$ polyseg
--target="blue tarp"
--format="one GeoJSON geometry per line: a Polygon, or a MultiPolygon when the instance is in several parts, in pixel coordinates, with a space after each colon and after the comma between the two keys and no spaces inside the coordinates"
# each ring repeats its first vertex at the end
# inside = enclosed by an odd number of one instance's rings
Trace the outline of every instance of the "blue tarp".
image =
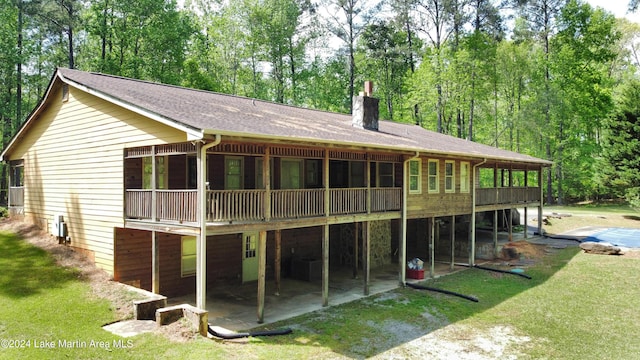
{"type": "Polygon", "coordinates": [[[607,242],[617,246],[632,248],[640,248],[640,229],[620,228],[609,228],[586,237],[581,241],[586,242],[586,241],[599,242],[607,242]]]}

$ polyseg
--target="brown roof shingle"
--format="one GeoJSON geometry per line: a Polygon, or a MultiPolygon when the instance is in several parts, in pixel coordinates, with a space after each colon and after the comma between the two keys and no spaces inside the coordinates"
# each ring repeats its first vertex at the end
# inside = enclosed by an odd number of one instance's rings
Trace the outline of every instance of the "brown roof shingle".
{"type": "Polygon", "coordinates": [[[380,121],[378,132],[356,128],[351,125],[351,116],[347,115],[302,108],[247,98],[185,88],[120,77],[60,68],[58,71],[64,81],[77,84],[137,108],[153,113],[178,125],[199,131],[250,137],[288,139],[295,141],[341,144],[441,154],[451,154],[508,161],[548,164],[551,162],[526,155],[504,150],[430,131],[415,125],[411,125],[388,121],[380,121]]]}

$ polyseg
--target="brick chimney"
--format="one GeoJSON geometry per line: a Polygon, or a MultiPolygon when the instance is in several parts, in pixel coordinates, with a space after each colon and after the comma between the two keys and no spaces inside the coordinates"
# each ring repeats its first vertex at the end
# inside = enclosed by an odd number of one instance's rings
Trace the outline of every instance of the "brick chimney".
{"type": "Polygon", "coordinates": [[[366,81],[364,85],[364,92],[361,92],[359,96],[354,96],[353,100],[352,119],[352,126],[364,129],[378,131],[379,115],[379,99],[371,97],[373,90],[373,83],[370,81],[366,81]]]}

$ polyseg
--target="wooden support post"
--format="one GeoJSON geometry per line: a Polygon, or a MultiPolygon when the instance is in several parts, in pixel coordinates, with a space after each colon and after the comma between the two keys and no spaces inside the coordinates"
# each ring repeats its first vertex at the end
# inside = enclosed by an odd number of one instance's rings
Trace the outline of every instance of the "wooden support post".
{"type": "Polygon", "coordinates": [[[152,238],[152,292],[158,295],[160,290],[159,287],[159,275],[160,271],[159,256],[159,246],[156,232],[152,230],[151,234],[152,238]]]}
{"type": "Polygon", "coordinates": [[[275,291],[275,295],[278,296],[280,295],[281,285],[281,264],[282,260],[281,255],[282,250],[281,241],[281,230],[276,230],[275,233],[275,287],[276,287],[275,291]]]}
{"type": "Polygon", "coordinates": [[[263,170],[262,168],[263,176],[263,182],[265,189],[264,214],[265,220],[268,221],[271,219],[271,183],[271,177],[270,154],[270,148],[268,145],[265,149],[265,154],[263,160],[263,170]]]}
{"type": "Polygon", "coordinates": [[[267,231],[260,231],[258,239],[258,278],[257,301],[257,323],[264,323],[264,309],[265,299],[266,277],[266,249],[267,231]]]}
{"type": "Polygon", "coordinates": [[[151,193],[151,219],[153,222],[157,221],[157,182],[156,184],[157,176],[156,151],[156,146],[151,146],[152,155],[151,158],[152,165],[151,168],[151,177],[150,181],[151,193]]]}
{"type": "Polygon", "coordinates": [[[323,230],[322,253],[322,294],[323,298],[322,302],[322,306],[325,307],[329,305],[329,248],[330,244],[329,239],[329,225],[325,223],[323,230]]]}
{"type": "Polygon", "coordinates": [[[370,292],[370,247],[370,222],[366,221],[363,225],[363,269],[364,277],[363,275],[364,281],[364,295],[368,296],[370,292]]]}
{"type": "Polygon", "coordinates": [[[538,220],[537,224],[538,226],[538,235],[540,236],[544,233],[542,232],[543,210],[543,179],[542,181],[543,173],[543,168],[541,167],[538,172],[538,186],[540,191],[539,196],[538,216],[538,220]]]}
{"type": "Polygon", "coordinates": [[[330,182],[329,171],[330,167],[329,154],[329,149],[324,149],[323,168],[323,175],[324,195],[324,199],[325,217],[329,217],[331,212],[330,205],[331,205],[330,182]]]}
{"type": "Polygon", "coordinates": [[[353,251],[353,265],[352,263],[353,269],[353,278],[356,279],[358,278],[358,272],[359,250],[359,223],[355,221],[354,226],[353,251]]]}
{"type": "Polygon", "coordinates": [[[513,179],[513,169],[511,164],[510,166],[508,176],[509,195],[509,199],[510,209],[508,221],[508,240],[509,242],[513,241],[513,219],[514,209],[512,205],[514,202],[513,179]]]}
{"type": "Polygon", "coordinates": [[[498,210],[494,210],[493,222],[493,226],[492,233],[493,237],[494,257],[497,257],[498,255],[498,210]]]}
{"type": "Polygon", "coordinates": [[[450,234],[451,252],[451,257],[450,270],[452,271],[454,270],[455,256],[455,237],[456,223],[455,216],[454,214],[451,218],[450,234]]]}
{"type": "Polygon", "coordinates": [[[524,208],[524,238],[525,240],[528,239],[528,208],[526,205],[524,208]]]}
{"type": "Polygon", "coordinates": [[[435,217],[430,218],[430,224],[429,247],[429,252],[430,276],[432,279],[435,275],[435,261],[434,257],[435,245],[435,217]]]}

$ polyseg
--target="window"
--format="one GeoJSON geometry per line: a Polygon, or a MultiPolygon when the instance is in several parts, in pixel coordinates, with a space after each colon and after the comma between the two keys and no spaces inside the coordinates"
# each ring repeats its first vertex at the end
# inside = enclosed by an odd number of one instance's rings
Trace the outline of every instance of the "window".
{"type": "Polygon", "coordinates": [[[22,160],[18,161],[12,161],[10,164],[10,181],[11,187],[24,187],[24,164],[22,160]]]}
{"type": "Polygon", "coordinates": [[[421,194],[421,160],[409,160],[409,192],[413,194],[421,194]]]}
{"type": "Polygon", "coordinates": [[[378,163],[378,187],[394,187],[394,167],[393,163],[378,163]]]}
{"type": "Polygon", "coordinates": [[[429,193],[435,193],[439,192],[439,179],[438,181],[439,175],[439,160],[428,160],[428,189],[429,193]]]}
{"type": "MultiPolygon", "coordinates": [[[[155,173],[156,171],[155,189],[168,189],[168,156],[156,156],[155,173]]],[[[151,182],[153,171],[153,157],[143,157],[143,189],[152,189],[152,182],[151,182]]]]}
{"type": "Polygon", "coordinates": [[[191,276],[195,275],[196,271],[196,251],[197,245],[195,236],[185,236],[181,238],[181,276],[184,277],[191,276]]]}
{"type": "Polygon", "coordinates": [[[447,193],[451,193],[455,192],[455,161],[451,161],[447,160],[445,163],[445,192],[447,193]]]}
{"type": "Polygon", "coordinates": [[[244,163],[242,157],[225,157],[225,190],[238,190],[244,188],[243,175],[244,163]]]}
{"type": "Polygon", "coordinates": [[[460,167],[460,192],[463,193],[468,193],[469,191],[469,172],[470,166],[469,162],[461,162],[460,167]]]}
{"type": "Polygon", "coordinates": [[[302,189],[302,160],[298,159],[281,159],[281,189],[302,189]]]}

